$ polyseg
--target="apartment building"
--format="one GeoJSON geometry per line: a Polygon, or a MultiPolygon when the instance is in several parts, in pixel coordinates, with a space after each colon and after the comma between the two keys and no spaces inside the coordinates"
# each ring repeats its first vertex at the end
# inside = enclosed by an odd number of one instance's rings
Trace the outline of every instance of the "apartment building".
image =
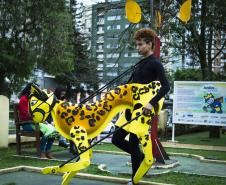
{"type": "MultiPolygon", "coordinates": [[[[124,30],[129,27],[129,23],[125,17],[125,1],[115,0],[106,0],[105,2],[96,4],[92,6],[92,23],[91,36],[92,34],[91,43],[91,50],[93,57],[97,59],[98,65],[98,75],[101,82],[100,86],[101,85],[105,84],[139,61],[140,57],[135,48],[131,48],[129,44],[125,43],[125,39],[128,35],[124,30]]],[[[137,30],[142,25],[137,24],[138,25],[135,26],[137,30]]],[[[121,82],[126,81],[126,78],[121,80],[121,82]]]]}

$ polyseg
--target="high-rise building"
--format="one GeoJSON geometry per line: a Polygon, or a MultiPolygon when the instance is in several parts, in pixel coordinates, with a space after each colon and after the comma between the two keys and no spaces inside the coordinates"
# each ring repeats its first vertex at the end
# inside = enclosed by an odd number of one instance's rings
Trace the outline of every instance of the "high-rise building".
{"type": "MultiPolygon", "coordinates": [[[[125,1],[117,0],[107,0],[103,3],[99,3],[92,6],[92,27],[91,36],[92,34],[91,43],[91,50],[93,57],[97,59],[98,65],[98,75],[102,85],[116,77],[131,66],[138,62],[141,58],[135,49],[133,43],[133,48],[128,42],[130,36],[128,32],[125,32],[126,28],[128,28],[130,24],[125,17],[125,1]]],[[[133,25],[135,29],[141,27],[139,23],[138,25],[133,25]]],[[[126,81],[126,77],[125,79],[120,82],[126,81]]]]}

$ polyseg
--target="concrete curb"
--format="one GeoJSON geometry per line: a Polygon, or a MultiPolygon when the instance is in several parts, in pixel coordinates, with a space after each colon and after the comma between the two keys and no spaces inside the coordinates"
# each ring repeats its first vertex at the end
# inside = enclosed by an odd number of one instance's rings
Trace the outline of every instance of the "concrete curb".
{"type": "MultiPolygon", "coordinates": [[[[105,176],[97,175],[82,173],[77,173],[76,177],[82,178],[84,179],[97,180],[107,182],[124,183],[128,183],[128,182],[130,179],[114,177],[110,176],[105,176]]],[[[4,169],[0,169],[0,174],[10,173],[14,172],[23,171],[32,172],[41,173],[42,168],[38,167],[26,166],[15,166],[17,167],[13,167],[4,169]]],[[[172,185],[174,184],[159,183],[155,182],[141,181],[138,183],[141,185],[172,185]]],[[[61,174],[52,174],[55,175],[63,175],[61,174]]]]}
{"type": "Polygon", "coordinates": [[[200,160],[202,162],[215,163],[222,164],[226,164],[226,161],[224,160],[217,160],[207,159],[202,156],[194,154],[180,153],[169,153],[170,155],[175,156],[179,156],[190,157],[200,160]]]}
{"type": "Polygon", "coordinates": [[[218,151],[224,152],[222,151],[225,151],[226,153],[226,147],[224,146],[220,146],[204,145],[200,145],[190,144],[180,143],[171,141],[163,142],[165,141],[161,142],[163,146],[163,147],[170,148],[176,148],[185,149],[200,150],[218,151]]]}

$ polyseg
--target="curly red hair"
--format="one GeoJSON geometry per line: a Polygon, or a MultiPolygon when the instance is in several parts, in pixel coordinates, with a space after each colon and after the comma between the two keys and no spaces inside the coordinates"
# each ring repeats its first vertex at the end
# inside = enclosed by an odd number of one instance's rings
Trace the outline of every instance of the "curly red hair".
{"type": "Polygon", "coordinates": [[[151,42],[153,46],[154,49],[155,45],[155,37],[157,37],[156,32],[149,28],[141,28],[141,29],[135,32],[134,37],[135,40],[141,40],[143,39],[146,43],[150,43],[151,42]]]}

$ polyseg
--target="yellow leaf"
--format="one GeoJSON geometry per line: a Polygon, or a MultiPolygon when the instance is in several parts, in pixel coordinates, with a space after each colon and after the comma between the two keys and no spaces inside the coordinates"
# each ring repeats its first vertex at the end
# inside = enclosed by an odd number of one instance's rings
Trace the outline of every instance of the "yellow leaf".
{"type": "Polygon", "coordinates": [[[161,13],[159,10],[156,10],[156,19],[155,24],[156,22],[156,27],[161,27],[162,20],[161,13]]]}
{"type": "Polygon", "coordinates": [[[179,15],[180,20],[187,23],[187,21],[191,20],[190,19],[191,13],[191,8],[192,0],[186,0],[181,6],[180,8],[179,15]]]}
{"type": "Polygon", "coordinates": [[[135,1],[131,0],[127,0],[126,3],[125,9],[126,15],[127,18],[129,22],[134,23],[139,23],[141,19],[141,9],[140,7],[135,1]]]}

